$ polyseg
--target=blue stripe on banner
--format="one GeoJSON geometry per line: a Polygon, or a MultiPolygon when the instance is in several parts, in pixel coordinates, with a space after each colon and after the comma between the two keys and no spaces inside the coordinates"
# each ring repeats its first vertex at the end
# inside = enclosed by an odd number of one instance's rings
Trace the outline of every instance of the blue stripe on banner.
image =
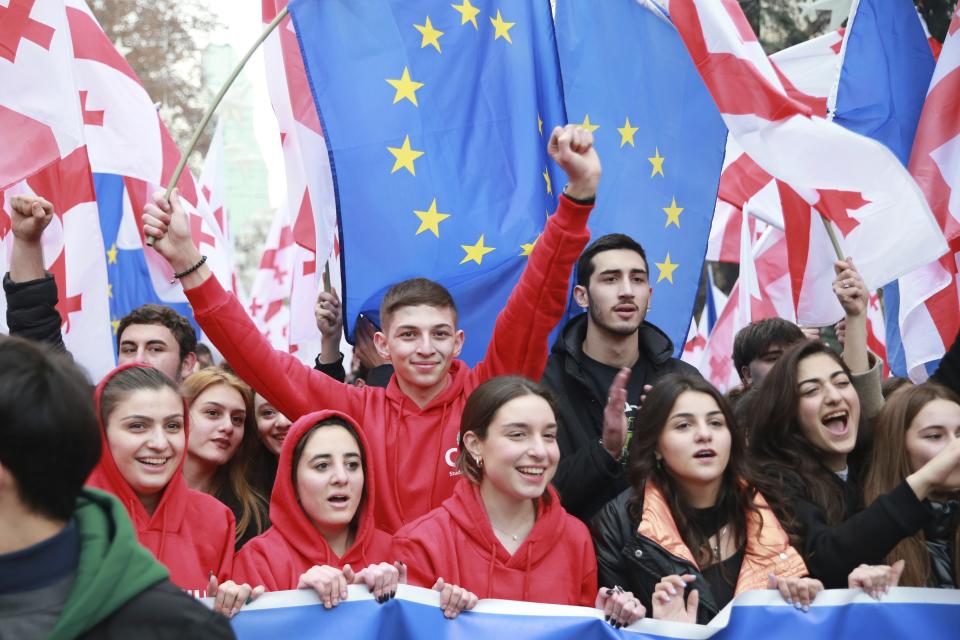
{"type": "Polygon", "coordinates": [[[444,638],[522,638],[540,640],[590,640],[594,638],[664,638],[677,640],[754,638],[792,640],[834,639],[843,637],[944,639],[957,637],[956,630],[960,624],[960,592],[953,590],[896,588],[880,602],[874,601],[860,591],[836,590],[820,593],[809,612],[801,612],[786,604],[774,590],[744,592],[708,626],[647,620],[642,620],[628,629],[616,630],[602,620],[602,612],[587,608],[492,600],[481,601],[475,609],[451,621],[444,618],[438,606],[438,594],[426,589],[402,586],[396,599],[379,606],[362,587],[350,586],[350,600],[330,610],[325,610],[311,591],[292,591],[267,594],[240,612],[231,622],[239,639],[283,637],[293,639],[344,637],[361,640],[385,637],[412,640],[444,638]]]}

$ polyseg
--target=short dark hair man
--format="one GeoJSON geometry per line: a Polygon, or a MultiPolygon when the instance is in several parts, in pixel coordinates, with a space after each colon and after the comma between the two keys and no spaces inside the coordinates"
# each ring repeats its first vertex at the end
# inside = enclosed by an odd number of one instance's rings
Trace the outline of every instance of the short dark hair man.
{"type": "Polygon", "coordinates": [[[197,343],[196,333],[189,320],[169,307],[157,304],[145,304],[133,310],[121,319],[117,331],[118,363],[139,362],[150,364],[169,376],[178,383],[193,372],[197,359],[196,353],[197,343]]]}
{"type": "Polygon", "coordinates": [[[745,388],[759,384],[784,352],[792,346],[804,340],[806,336],[796,324],[778,317],[755,321],[740,330],[735,336],[733,348],[733,361],[737,372],[745,388]]]}
{"type": "Polygon", "coordinates": [[[0,337],[0,638],[101,638],[176,635],[181,637],[233,638],[227,619],[203,606],[168,581],[168,571],[139,544],[124,508],[114,497],[82,486],[101,454],[101,441],[89,383],[67,356],[54,354],[48,348],[17,338],[0,337]]]}
{"type": "Polygon", "coordinates": [[[577,282],[574,292],[575,300],[587,312],[568,321],[554,345],[542,381],[558,395],[560,410],[559,442],[561,457],[554,483],[567,511],[585,520],[626,487],[622,461],[628,438],[628,423],[646,385],[653,384],[660,376],[674,372],[698,373],[692,366],[672,357],[674,347],[670,339],[657,327],[645,321],[652,294],[645,252],[639,243],[624,234],[609,234],[598,239],[587,247],[577,263],[577,282]],[[613,379],[623,367],[631,370],[627,388],[627,421],[604,429],[604,413],[613,379]]]}

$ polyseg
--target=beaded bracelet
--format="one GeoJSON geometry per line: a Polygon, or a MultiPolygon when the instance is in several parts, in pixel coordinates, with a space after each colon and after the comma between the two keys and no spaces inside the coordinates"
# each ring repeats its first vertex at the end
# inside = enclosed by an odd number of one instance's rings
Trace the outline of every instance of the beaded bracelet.
{"type": "Polygon", "coordinates": [[[174,273],[173,278],[169,281],[172,285],[177,279],[181,279],[186,276],[194,272],[200,268],[207,260],[207,256],[203,255],[199,261],[195,264],[187,269],[183,271],[178,273],[174,273]]]}

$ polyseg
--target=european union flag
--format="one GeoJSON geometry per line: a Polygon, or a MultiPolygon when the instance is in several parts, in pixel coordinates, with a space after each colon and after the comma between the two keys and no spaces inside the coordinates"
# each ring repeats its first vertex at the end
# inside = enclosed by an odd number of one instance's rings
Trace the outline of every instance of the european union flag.
{"type": "Polygon", "coordinates": [[[603,168],[596,209],[589,222],[593,238],[612,232],[626,233],[644,246],[654,293],[648,320],[662,329],[671,339],[679,356],[687,333],[701,275],[724,155],[726,129],[719,112],[695,68],[684,45],[665,13],[635,0],[557,0],[557,33],[568,118],[593,131],[603,168]]]}
{"type": "Polygon", "coordinates": [[[525,265],[527,256],[554,207],[562,175],[547,157],[546,144],[552,128],[566,123],[549,0],[498,2],[475,0],[292,0],[290,7],[330,154],[336,190],[342,254],[344,318],[349,336],[360,313],[377,321],[380,299],[391,284],[410,277],[426,276],[447,286],[460,309],[460,324],[468,336],[462,356],[471,365],[482,358],[496,318],[525,265]]]}

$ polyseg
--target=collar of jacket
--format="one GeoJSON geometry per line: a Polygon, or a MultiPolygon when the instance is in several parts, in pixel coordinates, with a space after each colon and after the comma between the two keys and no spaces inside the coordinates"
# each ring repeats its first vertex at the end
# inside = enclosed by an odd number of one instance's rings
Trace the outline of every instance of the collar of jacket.
{"type": "MultiPolygon", "coordinates": [[[[583,345],[586,338],[588,319],[588,313],[582,313],[570,319],[562,329],[560,337],[555,341],[552,352],[569,356],[566,369],[570,370],[571,359],[575,362],[577,369],[584,356],[583,345]]],[[[645,320],[638,329],[638,337],[642,358],[656,366],[661,365],[673,357],[673,343],[663,331],[645,320]]]]}
{"type": "MultiPolygon", "coordinates": [[[[758,492],[754,497],[754,502],[759,509],[760,517],[748,516],[744,558],[736,586],[735,595],[745,591],[767,588],[769,573],[781,577],[798,577],[807,575],[807,569],[801,556],[789,543],[788,536],[763,497],[758,492]]],[[[646,482],[644,490],[644,504],[638,534],[653,541],[670,553],[688,562],[702,572],[693,555],[682,539],[665,497],[653,482],[646,482]]]]}

